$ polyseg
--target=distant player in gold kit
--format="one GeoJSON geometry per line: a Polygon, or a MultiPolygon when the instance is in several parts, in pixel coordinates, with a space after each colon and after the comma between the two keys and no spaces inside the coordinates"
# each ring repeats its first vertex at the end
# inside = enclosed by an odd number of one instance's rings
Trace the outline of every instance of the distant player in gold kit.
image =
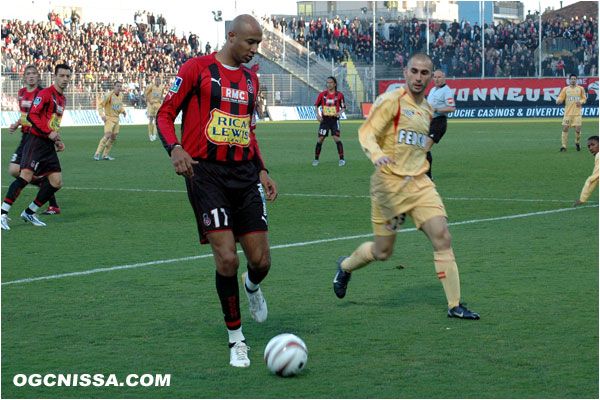
{"type": "Polygon", "coordinates": [[[119,129],[119,118],[120,114],[127,115],[123,107],[123,95],[121,94],[122,82],[116,81],[113,89],[105,95],[103,99],[98,105],[97,111],[104,122],[104,135],[100,141],[94,156],[94,160],[100,160],[100,154],[103,148],[104,152],[102,158],[104,160],[115,160],[109,154],[116,139],[119,129]]]}
{"type": "Polygon", "coordinates": [[[433,66],[431,58],[424,53],[415,53],[408,61],[404,73],[406,80],[405,86],[382,95],[377,99],[366,121],[359,129],[359,141],[365,153],[377,169],[371,177],[371,219],[375,237],[374,242],[364,242],[348,257],[341,257],[337,263],[337,271],[333,283],[335,295],[340,298],[344,297],[352,273],[376,260],[385,260],[391,256],[397,233],[407,214],[412,218],[416,226],[426,234],[434,249],[434,266],[446,294],[448,305],[448,317],[468,319],[479,319],[480,315],[469,310],[460,301],[460,284],[458,270],[451,245],[451,238],[447,224],[447,216],[442,200],[430,178],[426,174],[429,168],[426,158],[426,148],[430,124],[434,111],[425,98],[424,91],[431,79],[433,66]]]}
{"type": "Polygon", "coordinates": [[[577,152],[581,150],[580,144],[582,117],[582,106],[587,100],[583,87],[577,85],[577,75],[571,74],[569,77],[569,86],[564,87],[559,94],[556,104],[560,104],[565,103],[565,108],[563,121],[562,144],[560,152],[566,152],[566,147],[569,127],[572,126],[575,128],[576,135],[575,139],[577,152]]]}
{"type": "Polygon", "coordinates": [[[148,132],[150,141],[155,141],[157,137],[156,124],[155,125],[157,112],[161,105],[165,94],[165,88],[161,84],[161,78],[157,76],[154,81],[154,83],[149,84],[144,93],[147,105],[147,114],[149,122],[148,125],[148,132]]]}
{"type": "Polygon", "coordinates": [[[582,204],[587,201],[590,196],[595,189],[598,185],[599,179],[599,136],[591,136],[587,142],[588,148],[589,150],[595,158],[595,165],[592,174],[587,179],[581,192],[580,197],[573,205],[576,206],[582,204]]]}

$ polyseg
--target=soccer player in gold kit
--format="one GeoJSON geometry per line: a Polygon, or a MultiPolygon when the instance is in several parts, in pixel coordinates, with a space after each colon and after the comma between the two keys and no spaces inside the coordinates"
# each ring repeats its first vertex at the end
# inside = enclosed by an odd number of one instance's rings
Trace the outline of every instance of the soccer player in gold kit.
{"type": "Polygon", "coordinates": [[[566,152],[566,147],[569,127],[572,126],[575,128],[576,135],[575,139],[577,152],[581,150],[580,144],[582,117],[582,106],[587,100],[583,87],[577,85],[577,75],[571,74],[569,77],[569,86],[564,87],[559,94],[556,104],[560,104],[565,103],[565,108],[563,120],[562,143],[560,150],[560,152],[566,152]]]}
{"type": "Polygon", "coordinates": [[[97,111],[104,122],[104,135],[100,141],[94,156],[94,160],[100,160],[100,154],[103,148],[104,152],[102,158],[104,160],[115,160],[109,154],[116,139],[119,129],[119,118],[120,114],[127,115],[123,107],[123,96],[121,92],[122,87],[122,83],[118,81],[115,81],[113,90],[109,91],[98,105],[97,111]]]}
{"type": "Polygon", "coordinates": [[[149,141],[155,141],[157,132],[156,129],[156,116],[157,112],[160,107],[164,97],[166,89],[161,85],[161,80],[159,76],[156,76],[154,82],[149,85],[144,92],[145,99],[147,104],[147,114],[149,122],[148,126],[149,141]]]}
{"type": "Polygon", "coordinates": [[[576,206],[582,204],[587,201],[590,196],[595,189],[598,185],[599,179],[599,136],[591,136],[587,142],[588,148],[589,150],[595,158],[595,165],[592,174],[587,179],[581,192],[580,197],[573,205],[576,206]]]}
{"type": "Polygon", "coordinates": [[[377,169],[371,177],[371,219],[375,237],[374,242],[364,242],[348,257],[341,257],[337,263],[338,268],[334,280],[334,291],[339,298],[343,298],[352,273],[376,260],[385,260],[391,256],[398,229],[402,224],[407,214],[412,218],[416,226],[426,234],[434,249],[434,265],[448,300],[448,317],[479,319],[479,314],[469,310],[460,301],[460,284],[458,271],[451,245],[451,238],[447,224],[447,215],[442,201],[433,182],[426,174],[429,168],[426,158],[426,146],[433,109],[424,98],[424,91],[431,79],[433,66],[431,58],[424,53],[416,53],[410,58],[404,71],[406,82],[405,86],[382,95],[377,99],[366,121],[359,129],[359,140],[365,153],[377,169]]]}

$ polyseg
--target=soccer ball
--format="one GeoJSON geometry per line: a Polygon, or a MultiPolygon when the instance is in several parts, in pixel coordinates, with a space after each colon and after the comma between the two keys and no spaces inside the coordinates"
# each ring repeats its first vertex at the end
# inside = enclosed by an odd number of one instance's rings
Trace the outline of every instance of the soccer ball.
{"type": "Polygon", "coordinates": [[[297,336],[289,333],[274,336],[268,343],[265,349],[264,356],[265,361],[270,371],[280,376],[287,377],[293,376],[299,373],[305,367],[307,360],[308,352],[306,344],[297,336]]]}

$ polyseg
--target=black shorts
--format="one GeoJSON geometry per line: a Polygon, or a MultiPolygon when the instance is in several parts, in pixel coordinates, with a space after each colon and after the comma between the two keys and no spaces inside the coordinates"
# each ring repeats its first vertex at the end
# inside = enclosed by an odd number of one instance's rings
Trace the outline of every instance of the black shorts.
{"type": "Polygon", "coordinates": [[[320,124],[318,134],[320,136],[328,136],[328,132],[331,131],[332,135],[340,136],[339,118],[330,118],[324,117],[320,124]]]}
{"type": "Polygon", "coordinates": [[[251,233],[268,231],[267,213],[263,189],[258,177],[258,171],[251,161],[237,163],[215,162],[203,160],[196,160],[200,162],[193,166],[195,176],[186,178],[188,197],[194,211],[201,243],[208,243],[206,234],[219,231],[232,231],[236,239],[240,236],[251,233]]]}
{"type": "Polygon", "coordinates": [[[442,116],[432,119],[430,126],[429,136],[436,144],[439,143],[442,138],[446,132],[447,128],[447,117],[442,116]]]}
{"type": "Polygon", "coordinates": [[[11,163],[18,164],[20,165],[23,151],[23,149],[27,140],[30,135],[28,134],[23,133],[19,145],[13,154],[11,158],[11,163]]]}
{"type": "Polygon", "coordinates": [[[23,149],[20,167],[22,169],[27,169],[33,171],[35,176],[43,176],[48,174],[61,172],[61,167],[59,159],[55,149],[55,144],[52,140],[35,135],[29,134],[23,149]]]}

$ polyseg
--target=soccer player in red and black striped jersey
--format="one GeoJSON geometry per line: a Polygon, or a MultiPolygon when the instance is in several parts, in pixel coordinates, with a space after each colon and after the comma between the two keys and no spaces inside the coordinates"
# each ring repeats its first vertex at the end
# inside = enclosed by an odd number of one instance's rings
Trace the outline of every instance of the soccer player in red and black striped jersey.
{"type": "MultiPolygon", "coordinates": [[[[18,100],[21,114],[20,119],[9,127],[9,132],[12,133],[21,125],[22,136],[19,145],[12,156],[10,164],[10,174],[15,178],[19,176],[20,172],[20,164],[24,146],[31,128],[31,124],[27,119],[27,115],[37,95],[43,88],[39,85],[40,77],[39,73],[35,65],[27,65],[24,70],[25,87],[19,90],[18,95],[18,100]]],[[[51,215],[60,214],[60,208],[57,203],[54,194],[49,201],[49,206],[47,210],[41,214],[51,215]]],[[[46,177],[41,178],[34,176],[31,183],[41,187],[46,177]]]]}
{"type": "Polygon", "coordinates": [[[320,93],[315,104],[315,111],[320,124],[318,134],[318,139],[315,151],[315,159],[312,165],[319,166],[319,159],[322,145],[330,130],[336,143],[340,160],[338,166],[345,166],[343,145],[340,139],[340,130],[339,119],[341,115],[345,110],[345,102],[343,94],[337,91],[337,80],[332,76],[327,79],[327,90],[320,93]],[[322,110],[322,114],[320,113],[319,106],[322,110]]]}
{"type": "Polygon", "coordinates": [[[254,133],[255,123],[253,118],[259,86],[257,75],[242,65],[253,58],[262,39],[262,30],[259,23],[250,15],[240,15],[232,21],[225,46],[219,52],[189,60],[181,68],[157,115],[157,126],[160,138],[171,158],[176,173],[185,177],[189,200],[194,211],[201,242],[211,244],[216,266],[216,286],[229,336],[230,364],[235,367],[249,367],[250,361],[247,354],[248,350],[242,330],[237,276],[239,261],[236,250],[236,239],[240,242],[248,262],[248,272],[241,276],[250,305],[250,313],[255,320],[262,323],[267,317],[267,307],[259,285],[270,269],[270,255],[265,198],[273,201],[277,196],[277,187],[265,168],[254,133]],[[181,110],[183,114],[179,141],[175,131],[174,121],[181,110]]]}
{"type": "Polygon", "coordinates": [[[40,91],[35,99],[27,116],[27,120],[31,125],[29,136],[24,146],[20,166],[20,174],[10,186],[1,208],[2,220],[2,229],[9,229],[7,222],[10,209],[24,187],[32,181],[34,175],[40,177],[47,177],[39,191],[35,200],[20,214],[23,220],[37,226],[46,226],[43,222],[38,219],[36,213],[62,185],[62,174],[57,152],[64,149],[59,132],[60,124],[66,105],[66,98],[63,93],[71,80],[71,68],[65,64],[60,64],[55,67],[54,85],[40,91]]]}

